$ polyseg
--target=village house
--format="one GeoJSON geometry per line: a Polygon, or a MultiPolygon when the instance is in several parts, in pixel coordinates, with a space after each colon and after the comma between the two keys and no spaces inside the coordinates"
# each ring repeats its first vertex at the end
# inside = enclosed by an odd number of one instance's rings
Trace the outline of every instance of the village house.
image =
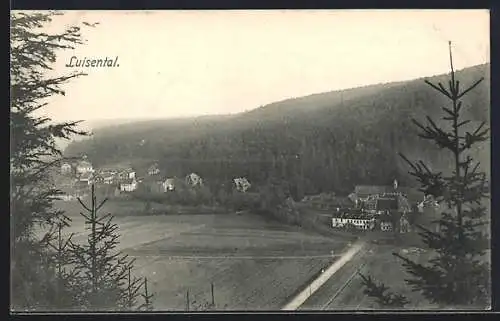
{"type": "Polygon", "coordinates": [[[398,212],[392,212],[386,211],[386,212],[378,216],[378,220],[381,231],[394,231],[395,229],[400,233],[405,233],[410,232],[410,225],[406,215],[398,212]],[[393,215],[398,215],[400,218],[393,218],[393,215]],[[394,221],[396,222],[396,226],[394,226],[394,221]]]}
{"type": "Polygon", "coordinates": [[[159,168],[157,163],[152,164],[150,167],[149,167],[147,171],[148,175],[152,176],[154,175],[158,175],[160,172],[159,168]]]}
{"type": "Polygon", "coordinates": [[[386,193],[393,192],[394,191],[393,187],[389,186],[370,186],[362,185],[360,186],[355,186],[354,192],[349,195],[349,198],[355,203],[356,207],[362,207],[363,203],[368,201],[373,198],[374,195],[378,195],[386,193]]]}
{"type": "Polygon", "coordinates": [[[162,183],[163,191],[165,192],[174,191],[175,189],[175,179],[173,178],[168,178],[162,183]]]}
{"type": "Polygon", "coordinates": [[[83,173],[78,177],[79,182],[83,182],[88,184],[86,185],[90,185],[94,182],[93,175],[91,172],[85,172],[87,173],[83,173]]]}
{"type": "Polygon", "coordinates": [[[394,226],[393,221],[395,221],[395,219],[392,215],[394,215],[394,213],[391,214],[390,211],[385,211],[385,212],[379,215],[378,215],[377,219],[380,230],[386,232],[393,231],[394,226]]]}
{"type": "Polygon", "coordinates": [[[404,213],[410,212],[413,204],[416,204],[421,198],[423,194],[417,190],[412,188],[399,186],[399,185],[395,179],[392,186],[356,186],[354,192],[349,195],[349,198],[355,203],[355,207],[373,211],[377,210],[379,199],[383,202],[397,202],[398,210],[404,213]]]}
{"type": "Polygon", "coordinates": [[[119,171],[116,176],[120,180],[126,180],[135,179],[136,177],[136,172],[131,168],[127,168],[119,171]]]}
{"type": "Polygon", "coordinates": [[[250,182],[244,177],[233,178],[234,187],[235,185],[236,190],[243,193],[247,191],[251,186],[250,182]]]}
{"type": "Polygon", "coordinates": [[[119,186],[120,190],[120,191],[127,192],[131,192],[136,190],[137,188],[137,182],[134,177],[131,179],[127,179],[121,182],[119,186]]]}
{"type": "Polygon", "coordinates": [[[93,177],[93,182],[97,184],[103,184],[104,182],[104,180],[103,176],[98,174],[94,174],[93,177]]]}
{"type": "Polygon", "coordinates": [[[61,166],[61,173],[67,175],[67,174],[71,174],[73,169],[70,163],[63,163],[61,166]]]}
{"type": "Polygon", "coordinates": [[[374,216],[368,213],[361,211],[347,211],[345,212],[341,212],[336,214],[332,219],[332,227],[336,228],[340,228],[345,227],[349,225],[354,225],[357,229],[368,230],[374,230],[376,221],[374,216]]]}
{"type": "Polygon", "coordinates": [[[107,175],[117,175],[119,171],[119,170],[112,168],[102,168],[98,170],[99,173],[104,176],[107,175]]]}
{"type": "Polygon", "coordinates": [[[88,161],[87,160],[83,160],[79,162],[78,162],[76,166],[76,172],[78,175],[83,174],[89,173],[93,173],[94,171],[92,164],[88,161]]]}
{"type": "Polygon", "coordinates": [[[102,176],[103,180],[103,184],[110,185],[114,184],[114,177],[115,176],[107,174],[109,175],[104,175],[102,176]]]}
{"type": "Polygon", "coordinates": [[[187,185],[194,187],[195,186],[203,186],[203,181],[201,177],[195,173],[190,173],[192,174],[187,175],[185,179],[187,185]]]}
{"type": "Polygon", "coordinates": [[[380,229],[383,231],[392,231],[393,226],[392,222],[386,220],[382,220],[381,222],[380,220],[380,229]]]}

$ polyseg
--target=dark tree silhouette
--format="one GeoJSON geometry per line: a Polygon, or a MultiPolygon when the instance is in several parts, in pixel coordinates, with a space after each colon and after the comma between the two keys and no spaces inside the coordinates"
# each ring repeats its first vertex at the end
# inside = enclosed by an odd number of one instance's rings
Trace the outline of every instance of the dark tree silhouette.
{"type": "MultiPolygon", "coordinates": [[[[430,303],[443,307],[465,307],[485,308],[490,305],[490,262],[485,256],[490,247],[488,231],[489,215],[484,200],[489,198],[489,189],[486,174],[480,171],[479,162],[474,162],[472,156],[472,146],[488,140],[488,130],[484,121],[477,126],[462,117],[463,104],[461,99],[479,85],[483,79],[481,78],[465,89],[461,90],[460,83],[455,77],[450,42],[450,56],[451,74],[447,89],[442,83],[435,84],[425,81],[429,86],[447,98],[450,102],[451,107],[441,107],[445,115],[441,118],[450,124],[450,129],[438,125],[431,117],[427,116],[427,126],[413,119],[416,126],[422,131],[419,135],[422,139],[431,140],[443,150],[452,153],[453,168],[450,174],[434,172],[422,161],[413,162],[401,155],[411,168],[410,174],[418,180],[424,193],[433,197],[448,208],[435,223],[439,224],[440,228],[438,232],[432,231],[426,227],[419,225],[421,237],[428,250],[436,255],[424,264],[416,262],[402,255],[393,253],[403,261],[404,267],[410,276],[406,281],[413,291],[421,293],[430,303]]],[[[367,288],[367,294],[375,298],[383,305],[388,302],[370,278],[366,278],[364,283],[367,288]]],[[[402,306],[408,301],[399,295],[398,305],[402,306]]]]}
{"type": "MultiPolygon", "coordinates": [[[[58,13],[46,12],[42,13],[11,13],[11,96],[10,119],[11,140],[10,159],[11,181],[10,203],[11,233],[11,308],[16,310],[93,309],[130,309],[138,295],[137,287],[142,286],[140,280],[127,278],[132,263],[119,254],[111,253],[117,243],[116,225],[111,223],[111,216],[98,217],[94,186],[92,189],[92,203],[90,207],[82,204],[91,214],[85,216],[91,228],[87,246],[72,242],[72,235],[66,238],[61,231],[72,222],[62,211],[54,208],[54,202],[62,193],[54,184],[52,174],[53,167],[58,166],[63,158],[55,139],[68,139],[74,135],[88,135],[77,129],[79,122],[54,123],[49,117],[40,116],[35,113],[47,105],[46,99],[56,95],[65,95],[61,86],[71,80],[85,74],[77,73],[51,78],[48,74],[59,50],[73,49],[83,43],[79,26],[71,26],[59,34],[49,34],[43,30],[58,13]]],[[[147,294],[147,305],[151,307],[151,295],[147,294]]]]}
{"type": "MultiPolygon", "coordinates": [[[[47,242],[58,238],[61,227],[68,224],[69,220],[62,212],[52,207],[53,201],[57,199],[61,192],[51,183],[49,169],[60,161],[61,153],[55,144],[55,139],[67,139],[73,135],[87,134],[77,129],[78,122],[51,123],[51,119],[34,114],[47,105],[46,99],[55,95],[65,95],[60,86],[83,74],[77,73],[56,77],[48,77],[47,72],[54,61],[59,50],[71,49],[82,43],[79,26],[72,26],[58,34],[46,34],[41,28],[51,21],[55,13],[12,13],[10,18],[11,26],[11,46],[10,93],[11,99],[10,116],[11,146],[10,150],[11,188],[10,198],[11,228],[11,297],[12,309],[41,309],[52,308],[63,303],[56,297],[63,295],[71,297],[71,295],[58,293],[62,290],[54,280],[63,275],[54,269],[53,256],[46,254],[49,249],[47,242]],[[35,232],[42,227],[48,227],[48,232],[41,239],[35,232]]],[[[61,264],[63,258],[60,254],[57,258],[61,264]]]]}

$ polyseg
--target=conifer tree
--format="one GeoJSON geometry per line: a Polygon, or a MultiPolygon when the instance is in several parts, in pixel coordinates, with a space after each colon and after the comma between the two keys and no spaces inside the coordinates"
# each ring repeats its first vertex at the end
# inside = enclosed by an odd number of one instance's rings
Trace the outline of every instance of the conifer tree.
{"type": "MultiPolygon", "coordinates": [[[[445,115],[441,118],[450,126],[440,126],[427,115],[427,125],[413,120],[421,131],[419,137],[432,141],[442,149],[451,153],[454,161],[451,173],[434,172],[422,161],[413,162],[401,155],[411,168],[410,174],[418,180],[421,186],[420,190],[427,195],[431,195],[439,202],[447,206],[447,210],[441,214],[440,219],[435,221],[441,227],[437,233],[424,226],[418,226],[423,243],[434,255],[427,263],[420,263],[397,253],[393,254],[402,260],[403,266],[410,276],[406,281],[412,291],[419,292],[431,303],[443,308],[464,308],[468,307],[485,308],[490,305],[490,261],[485,257],[490,246],[488,232],[489,214],[484,202],[490,197],[486,174],[480,170],[480,162],[474,162],[472,155],[474,145],[488,140],[488,130],[484,121],[478,125],[463,118],[463,105],[462,98],[481,83],[482,77],[465,89],[461,89],[460,83],[455,77],[450,42],[450,58],[451,74],[447,89],[442,83],[434,84],[426,80],[428,85],[450,101],[450,106],[441,107],[445,115]]],[[[363,277],[367,295],[376,298],[381,305],[387,306],[391,298],[381,291],[377,291],[378,284],[369,278],[363,277]]],[[[405,306],[406,298],[399,296],[399,306],[405,306]]]]}
{"type": "Polygon", "coordinates": [[[48,238],[46,240],[48,247],[54,250],[47,253],[50,261],[55,267],[56,273],[54,281],[55,285],[54,296],[51,300],[53,303],[53,308],[61,310],[70,310],[78,305],[77,298],[72,291],[78,290],[78,282],[75,269],[67,268],[71,260],[70,242],[74,234],[72,233],[67,237],[63,237],[63,229],[69,226],[69,223],[65,221],[61,221],[54,226],[57,230],[54,239],[48,238]]]}
{"type": "Polygon", "coordinates": [[[139,308],[140,310],[151,311],[153,310],[153,304],[152,300],[154,296],[154,294],[150,293],[148,290],[148,282],[146,276],[143,283],[144,291],[145,292],[141,293],[141,297],[143,298],[144,302],[145,303],[141,304],[139,308]]]}
{"type": "Polygon", "coordinates": [[[83,73],[72,73],[67,75],[52,77],[47,74],[56,58],[56,53],[61,50],[72,49],[83,43],[79,26],[71,26],[62,32],[49,34],[40,28],[49,24],[56,13],[47,12],[43,13],[12,13],[10,19],[11,26],[10,41],[10,96],[11,100],[10,113],[10,160],[11,180],[10,184],[11,260],[11,308],[27,310],[52,308],[57,304],[53,301],[56,288],[54,280],[58,277],[47,251],[47,241],[57,239],[58,226],[69,221],[63,212],[53,208],[53,201],[57,199],[61,193],[51,182],[49,168],[58,165],[62,153],[56,146],[55,139],[67,139],[73,135],[83,135],[87,133],[77,129],[78,122],[53,123],[50,118],[35,114],[47,104],[46,99],[56,95],[65,95],[61,86],[71,80],[83,75],[83,73]],[[41,228],[47,228],[49,232],[42,238],[35,232],[41,228]]]}
{"type": "Polygon", "coordinates": [[[388,287],[381,283],[374,281],[371,276],[365,276],[361,274],[362,281],[365,286],[364,293],[369,296],[374,298],[377,304],[383,307],[390,308],[401,308],[409,303],[408,299],[403,295],[392,292],[388,287]]]}
{"type": "Polygon", "coordinates": [[[85,204],[79,197],[78,200],[87,213],[79,213],[84,217],[89,233],[85,244],[71,243],[72,258],[71,263],[77,272],[78,283],[80,288],[80,294],[79,301],[82,309],[97,310],[124,310],[133,308],[139,295],[139,289],[142,285],[141,280],[137,278],[131,278],[130,274],[134,263],[127,255],[120,252],[115,248],[119,243],[118,225],[113,222],[112,214],[98,215],[107,200],[106,198],[98,204],[95,193],[95,185],[91,184],[91,204],[85,204]]]}
{"type": "MultiPolygon", "coordinates": [[[[51,169],[62,161],[62,154],[56,145],[55,139],[68,139],[74,135],[88,135],[83,131],[77,129],[79,122],[54,123],[49,117],[35,115],[47,104],[46,99],[56,95],[65,95],[61,86],[72,79],[85,75],[81,73],[52,77],[48,74],[59,50],[73,49],[83,43],[79,26],[71,26],[62,32],[49,34],[44,29],[58,13],[47,12],[43,13],[11,13],[11,96],[10,119],[11,140],[10,159],[11,181],[10,185],[11,251],[11,309],[19,310],[90,309],[128,309],[137,303],[132,299],[139,296],[140,280],[127,278],[132,264],[125,256],[111,253],[117,242],[116,225],[112,224],[110,216],[98,217],[93,187],[91,213],[86,215],[91,228],[87,246],[73,243],[71,235],[66,239],[61,231],[71,223],[71,219],[52,205],[62,193],[52,182],[51,169]],[[48,231],[41,236],[39,232],[44,230],[48,231]]],[[[151,295],[147,294],[148,305],[151,306],[151,295]]]]}

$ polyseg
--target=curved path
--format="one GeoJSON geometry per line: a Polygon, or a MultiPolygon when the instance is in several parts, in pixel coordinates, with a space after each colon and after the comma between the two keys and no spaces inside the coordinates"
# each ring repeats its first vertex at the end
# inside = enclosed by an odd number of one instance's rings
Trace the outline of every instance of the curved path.
{"type": "Polygon", "coordinates": [[[296,310],[332,276],[341,268],[348,262],[365,246],[365,242],[359,241],[350,247],[346,252],[342,254],[338,260],[333,263],[322,273],[314,280],[303,290],[299,294],[292,298],[292,300],[281,309],[291,311],[296,310]]]}

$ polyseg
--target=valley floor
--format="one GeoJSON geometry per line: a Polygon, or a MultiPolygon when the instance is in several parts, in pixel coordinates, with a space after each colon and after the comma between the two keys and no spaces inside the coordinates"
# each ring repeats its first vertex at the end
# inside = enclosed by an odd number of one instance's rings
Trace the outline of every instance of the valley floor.
{"type": "MultiPolygon", "coordinates": [[[[189,310],[198,310],[202,304],[212,302],[211,283],[214,288],[215,310],[279,310],[301,289],[309,284],[315,276],[337,259],[344,250],[348,242],[341,238],[327,237],[265,220],[262,217],[250,214],[241,215],[229,214],[197,215],[119,216],[115,218],[121,235],[120,250],[136,259],[135,268],[135,275],[149,278],[150,289],[155,295],[155,310],[166,311],[184,311],[188,309],[187,293],[189,292],[189,310]]],[[[84,242],[86,238],[83,219],[73,215],[73,223],[66,233],[75,233],[74,242],[84,242]]]]}

